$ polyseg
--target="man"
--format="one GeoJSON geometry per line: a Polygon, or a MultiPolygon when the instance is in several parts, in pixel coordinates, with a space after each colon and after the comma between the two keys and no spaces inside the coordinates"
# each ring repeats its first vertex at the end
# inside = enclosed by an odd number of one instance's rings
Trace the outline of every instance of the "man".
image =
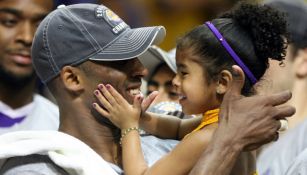
{"type": "MultiPolygon", "coordinates": [[[[141,79],[145,74],[146,70],[137,58],[148,49],[150,45],[159,43],[165,35],[164,27],[149,27],[132,29],[114,13],[103,5],[83,4],[81,5],[63,6],[51,13],[42,21],[36,33],[32,50],[34,67],[37,73],[44,83],[46,83],[58,102],[60,110],[60,132],[53,131],[37,132],[19,132],[7,134],[0,138],[0,174],[6,175],[21,172],[31,174],[39,173],[44,174],[122,174],[122,165],[121,148],[119,144],[120,130],[104,117],[99,115],[92,106],[93,102],[97,102],[93,93],[99,83],[110,84],[131,104],[135,96],[139,94],[141,83],[141,79]]],[[[233,90],[229,92],[228,99],[223,105],[221,115],[222,119],[221,126],[216,135],[219,139],[214,144],[236,142],[230,147],[226,144],[222,144],[225,151],[220,155],[227,155],[231,152],[240,153],[243,149],[255,148],[276,138],[280,123],[278,119],[292,115],[295,110],[291,107],[275,107],[288,101],[291,96],[289,92],[265,97],[244,98],[238,94],[244,82],[241,69],[241,80],[234,83],[233,90]],[[244,103],[243,110],[239,105],[244,103]],[[230,137],[225,136],[226,132],[230,137]],[[240,126],[240,130],[236,129],[240,126]]],[[[162,156],[171,147],[168,142],[162,143],[152,136],[142,141],[144,154],[149,164],[151,164],[162,156]]],[[[232,156],[220,171],[227,172],[237,157],[232,156]]],[[[205,154],[216,159],[221,149],[205,154]]],[[[145,109],[152,100],[151,96],[143,104],[145,109]]],[[[212,167],[218,168],[218,164],[212,161],[212,167]]]]}
{"type": "Polygon", "coordinates": [[[257,167],[260,174],[275,175],[285,174],[287,172],[295,174],[306,174],[303,172],[298,173],[305,168],[306,173],[306,166],[302,163],[304,159],[297,159],[301,162],[296,161],[296,160],[307,147],[307,135],[306,137],[307,129],[307,95],[306,91],[307,87],[307,26],[306,22],[307,18],[307,5],[303,2],[298,0],[296,1],[286,1],[276,0],[269,3],[268,4],[286,13],[288,17],[289,29],[290,35],[292,38],[292,42],[289,49],[294,51],[288,50],[285,62],[285,67],[271,67],[268,77],[271,79],[276,88],[290,88],[293,94],[293,98],[288,102],[292,105],[296,107],[296,115],[289,120],[290,127],[291,129],[286,133],[276,142],[266,148],[264,148],[258,157],[257,162],[257,167]],[[295,170],[294,165],[298,168],[295,170]]]}
{"type": "Polygon", "coordinates": [[[286,0],[268,0],[266,4],[281,11],[285,13],[288,23],[288,30],[290,35],[291,41],[287,50],[286,57],[284,61],[284,65],[282,66],[276,61],[270,59],[270,69],[268,69],[266,78],[271,82],[267,88],[268,93],[274,93],[289,89],[293,93],[293,97],[288,103],[296,107],[296,114],[289,119],[289,127],[290,129],[301,123],[307,116],[307,110],[306,105],[307,93],[304,92],[307,87],[307,79],[300,72],[305,70],[302,58],[304,54],[307,47],[307,27],[306,23],[307,17],[307,3],[302,0],[284,1],[286,0]]]}
{"type": "Polygon", "coordinates": [[[32,60],[30,51],[32,44],[33,35],[39,23],[53,8],[53,1],[51,0],[44,1],[38,0],[1,0],[0,5],[0,83],[0,134],[20,130],[56,130],[58,127],[58,110],[56,106],[43,97],[35,93],[36,85],[36,78],[32,64],[32,60]],[[45,115],[40,114],[45,113],[45,115]]]}

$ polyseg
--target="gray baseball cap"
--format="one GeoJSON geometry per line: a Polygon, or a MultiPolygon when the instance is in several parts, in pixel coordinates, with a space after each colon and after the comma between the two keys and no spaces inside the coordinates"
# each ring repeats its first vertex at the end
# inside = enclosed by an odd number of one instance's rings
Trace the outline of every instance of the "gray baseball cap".
{"type": "Polygon", "coordinates": [[[147,79],[152,76],[153,73],[157,66],[164,62],[165,62],[168,67],[175,73],[177,72],[176,69],[177,69],[176,64],[175,53],[176,55],[176,50],[175,48],[167,52],[155,45],[153,45],[149,47],[147,51],[143,54],[139,56],[140,60],[144,66],[148,69],[148,76],[145,77],[145,80],[149,80],[147,79]]]}
{"type": "Polygon", "coordinates": [[[103,5],[91,4],[77,4],[68,6],[62,5],[48,15],[40,24],[35,34],[32,47],[32,58],[34,67],[39,77],[44,84],[57,76],[65,65],[77,65],[87,60],[106,61],[111,61],[126,60],[138,57],[146,51],[151,45],[160,43],[165,38],[165,28],[161,26],[136,28],[132,29],[112,11],[103,5]]]}

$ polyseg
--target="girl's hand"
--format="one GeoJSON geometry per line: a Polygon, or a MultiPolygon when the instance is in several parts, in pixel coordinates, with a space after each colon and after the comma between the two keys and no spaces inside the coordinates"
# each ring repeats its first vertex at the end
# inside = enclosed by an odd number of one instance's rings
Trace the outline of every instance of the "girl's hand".
{"type": "Polygon", "coordinates": [[[102,115],[107,118],[115,125],[121,129],[127,129],[133,127],[138,127],[139,125],[139,120],[141,113],[141,109],[142,95],[136,95],[134,99],[133,105],[129,104],[112,86],[108,84],[105,87],[103,84],[99,84],[98,89],[94,91],[94,93],[99,102],[102,106],[101,106],[97,103],[93,103],[93,107],[102,115]]]}
{"type": "Polygon", "coordinates": [[[151,93],[142,101],[141,106],[142,110],[142,114],[144,114],[149,107],[154,101],[159,93],[157,92],[159,91],[154,91],[151,93]]]}

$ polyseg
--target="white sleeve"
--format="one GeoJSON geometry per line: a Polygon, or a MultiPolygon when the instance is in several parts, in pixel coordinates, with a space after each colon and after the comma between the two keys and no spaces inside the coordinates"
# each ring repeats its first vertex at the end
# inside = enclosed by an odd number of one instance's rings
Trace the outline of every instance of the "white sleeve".
{"type": "Polygon", "coordinates": [[[307,174],[307,147],[304,151],[299,154],[292,164],[291,164],[286,172],[286,175],[302,175],[307,174]]]}

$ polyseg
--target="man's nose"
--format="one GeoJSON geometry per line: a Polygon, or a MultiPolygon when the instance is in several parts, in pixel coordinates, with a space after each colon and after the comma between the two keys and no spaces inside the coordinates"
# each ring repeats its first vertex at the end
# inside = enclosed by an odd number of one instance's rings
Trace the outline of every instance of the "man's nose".
{"type": "Polygon", "coordinates": [[[16,37],[16,41],[23,44],[24,45],[28,47],[31,47],[34,34],[33,26],[32,25],[30,21],[27,21],[23,22],[19,29],[18,34],[16,37]]]}

